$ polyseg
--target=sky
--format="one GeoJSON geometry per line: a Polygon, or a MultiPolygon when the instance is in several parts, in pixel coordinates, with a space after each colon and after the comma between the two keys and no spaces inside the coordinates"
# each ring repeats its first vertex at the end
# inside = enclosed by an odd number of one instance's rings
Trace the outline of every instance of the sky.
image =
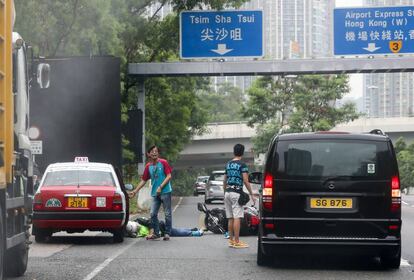
{"type": "MultiPolygon", "coordinates": [[[[350,74],[350,85],[351,89],[349,94],[345,96],[347,97],[356,98],[362,97],[362,91],[363,83],[362,74],[350,74]]],[[[337,0],[335,1],[336,7],[353,7],[362,6],[362,0],[337,0]]]]}
{"type": "Polygon", "coordinates": [[[362,0],[336,0],[335,3],[336,3],[336,7],[347,7],[362,6],[362,0]]]}

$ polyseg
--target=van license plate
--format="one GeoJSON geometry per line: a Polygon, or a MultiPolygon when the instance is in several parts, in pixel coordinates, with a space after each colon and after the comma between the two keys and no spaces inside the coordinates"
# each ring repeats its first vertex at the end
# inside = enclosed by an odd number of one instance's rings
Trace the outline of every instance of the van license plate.
{"type": "Polygon", "coordinates": [[[87,208],[88,206],[88,198],[84,197],[68,197],[68,207],[71,208],[87,208]]]}
{"type": "Polygon", "coordinates": [[[350,198],[310,198],[310,208],[313,209],[352,209],[353,207],[353,200],[350,198]]]}

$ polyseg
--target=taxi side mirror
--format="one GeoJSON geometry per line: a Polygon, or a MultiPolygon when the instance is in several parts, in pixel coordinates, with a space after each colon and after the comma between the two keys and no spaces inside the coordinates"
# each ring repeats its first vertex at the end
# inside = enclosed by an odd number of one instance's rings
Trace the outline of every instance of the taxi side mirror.
{"type": "Polygon", "coordinates": [[[125,184],[125,189],[128,191],[132,191],[134,188],[132,184],[125,184]]]}

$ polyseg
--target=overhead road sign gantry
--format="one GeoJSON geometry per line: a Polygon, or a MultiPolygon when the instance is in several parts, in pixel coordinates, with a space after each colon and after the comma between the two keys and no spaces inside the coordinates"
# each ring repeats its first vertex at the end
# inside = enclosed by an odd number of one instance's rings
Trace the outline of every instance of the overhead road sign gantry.
{"type": "Polygon", "coordinates": [[[235,76],[240,75],[244,76],[255,75],[292,75],[315,74],[332,74],[355,73],[377,73],[400,72],[414,72],[414,56],[406,57],[368,58],[337,58],[315,59],[298,59],[276,60],[240,61],[231,61],[221,62],[217,61],[197,62],[174,62],[152,63],[129,63],[128,74],[137,77],[145,78],[145,77],[190,76],[235,76]]]}
{"type": "Polygon", "coordinates": [[[364,55],[387,54],[393,54],[414,53],[414,6],[394,6],[390,7],[351,8],[338,8],[334,9],[334,55],[364,55]]]}
{"type": "Polygon", "coordinates": [[[263,12],[259,10],[239,10],[235,11],[184,11],[180,13],[180,57],[184,59],[211,58],[238,57],[250,57],[255,58],[263,56],[263,12]]]}

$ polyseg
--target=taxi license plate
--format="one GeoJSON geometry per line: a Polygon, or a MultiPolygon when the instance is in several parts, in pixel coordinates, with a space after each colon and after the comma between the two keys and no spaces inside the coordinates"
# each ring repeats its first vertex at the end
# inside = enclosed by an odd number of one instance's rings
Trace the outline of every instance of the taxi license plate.
{"type": "Polygon", "coordinates": [[[87,208],[88,206],[88,199],[85,197],[68,197],[68,207],[71,208],[87,208]]]}
{"type": "Polygon", "coordinates": [[[353,202],[352,198],[310,198],[310,208],[313,209],[352,209],[353,207],[353,202]]]}

